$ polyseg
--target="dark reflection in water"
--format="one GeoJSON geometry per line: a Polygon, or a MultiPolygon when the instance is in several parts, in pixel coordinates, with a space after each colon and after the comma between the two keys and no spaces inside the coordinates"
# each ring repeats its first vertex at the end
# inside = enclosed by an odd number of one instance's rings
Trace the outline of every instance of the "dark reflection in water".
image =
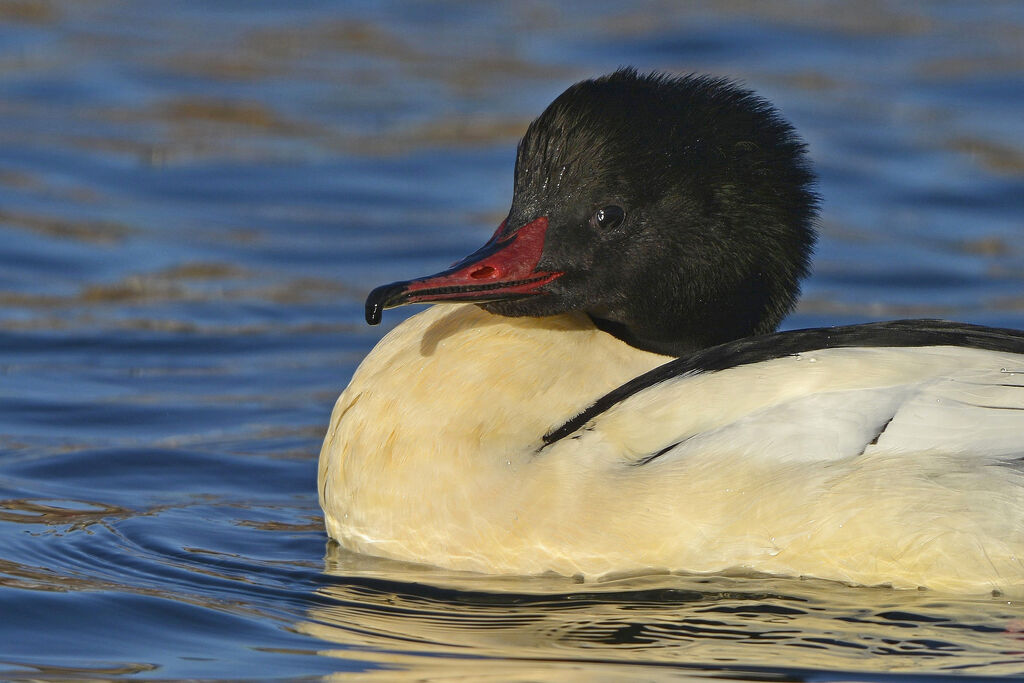
{"type": "Polygon", "coordinates": [[[430,665],[435,675],[455,675],[471,670],[473,665],[455,658],[467,655],[517,660],[502,666],[504,674],[538,671],[544,662],[559,661],[578,671],[599,671],[604,664],[656,667],[653,672],[628,674],[660,677],[670,665],[674,673],[710,672],[765,680],[830,679],[821,672],[857,671],[869,681],[873,674],[928,671],[955,674],[1006,674],[1020,671],[1024,658],[1016,607],[998,599],[953,599],[928,593],[856,588],[823,581],[754,577],[653,576],[626,578],[594,584],[580,584],[561,577],[497,578],[447,572],[354,556],[330,544],[326,571],[337,580],[317,589],[329,602],[310,611],[310,621],[299,626],[300,631],[343,645],[337,655],[396,666],[421,666],[423,657],[441,654],[450,657],[430,665]]]}
{"type": "Polygon", "coordinates": [[[814,275],[788,327],[931,315],[1024,328],[1024,4],[1007,2],[631,2],[287,2],[13,0],[0,3],[0,678],[293,678],[350,674],[395,679],[682,679],[706,675],[767,680],[923,680],[930,672],[962,677],[1024,675],[1024,612],[1016,603],[758,577],[634,577],[590,585],[555,577],[501,579],[448,573],[353,556],[327,544],[316,499],[316,456],[332,402],[380,331],[362,323],[362,296],[377,284],[437,270],[476,247],[502,219],[510,197],[514,143],[531,117],[570,82],[623,65],[733,75],[774,100],[804,135],[821,176],[824,216],[814,275]]]}

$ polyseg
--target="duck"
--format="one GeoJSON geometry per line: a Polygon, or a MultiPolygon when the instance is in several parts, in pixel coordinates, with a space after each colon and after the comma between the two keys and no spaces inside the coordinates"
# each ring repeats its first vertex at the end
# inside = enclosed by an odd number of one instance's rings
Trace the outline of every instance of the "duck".
{"type": "Polygon", "coordinates": [[[327,534],[348,551],[461,571],[509,575],[555,574],[590,581],[650,573],[765,575],[822,579],[857,585],[971,594],[1024,595],[1024,332],[939,320],[904,320],[782,331],[777,328],[796,303],[816,242],[819,199],[805,143],[770,102],[729,78],[623,69],[570,86],[529,125],[517,148],[511,209],[484,246],[440,273],[373,288],[366,301],[366,322],[377,325],[386,309],[411,304],[433,304],[392,328],[362,361],[334,406],[319,458],[318,485],[327,534]]]}

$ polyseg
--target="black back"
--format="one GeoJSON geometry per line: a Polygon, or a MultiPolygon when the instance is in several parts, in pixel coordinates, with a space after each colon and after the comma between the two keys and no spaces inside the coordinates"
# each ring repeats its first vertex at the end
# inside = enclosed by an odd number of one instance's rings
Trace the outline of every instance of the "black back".
{"type": "Polygon", "coordinates": [[[916,347],[953,346],[1020,354],[1024,369],[1024,331],[937,320],[901,320],[835,327],[796,330],[750,337],[707,348],[666,363],[627,382],[599,399],[581,413],[543,436],[544,446],[550,445],[580,429],[585,424],[622,401],[648,388],[681,375],[718,371],[767,360],[828,348],[871,347],[890,347],[897,348],[916,347]]]}

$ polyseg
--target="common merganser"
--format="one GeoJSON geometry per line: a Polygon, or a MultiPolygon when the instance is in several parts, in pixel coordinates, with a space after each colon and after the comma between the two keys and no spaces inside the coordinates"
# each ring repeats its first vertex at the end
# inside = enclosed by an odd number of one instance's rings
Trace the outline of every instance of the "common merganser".
{"type": "Polygon", "coordinates": [[[441,302],[398,325],[367,355],[334,407],[319,462],[319,494],[329,535],[353,551],[462,570],[524,575],[548,572],[592,578],[647,572],[753,572],[965,593],[1024,593],[1024,332],[921,319],[775,333],[797,298],[815,239],[817,201],[804,145],[769,102],[727,80],[703,76],[674,76],[624,69],[568,88],[529,126],[518,148],[513,202],[507,218],[482,248],[440,274],[378,287],[366,299],[367,321],[376,325],[383,309],[411,303],[441,302]]]}

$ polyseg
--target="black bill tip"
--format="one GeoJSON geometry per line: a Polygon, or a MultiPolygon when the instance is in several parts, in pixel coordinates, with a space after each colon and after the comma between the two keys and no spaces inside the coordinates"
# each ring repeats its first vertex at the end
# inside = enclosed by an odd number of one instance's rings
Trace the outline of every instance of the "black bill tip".
{"type": "Polygon", "coordinates": [[[377,287],[371,291],[365,302],[365,320],[370,325],[376,325],[381,322],[383,310],[400,305],[406,292],[407,282],[397,282],[377,287]]]}

